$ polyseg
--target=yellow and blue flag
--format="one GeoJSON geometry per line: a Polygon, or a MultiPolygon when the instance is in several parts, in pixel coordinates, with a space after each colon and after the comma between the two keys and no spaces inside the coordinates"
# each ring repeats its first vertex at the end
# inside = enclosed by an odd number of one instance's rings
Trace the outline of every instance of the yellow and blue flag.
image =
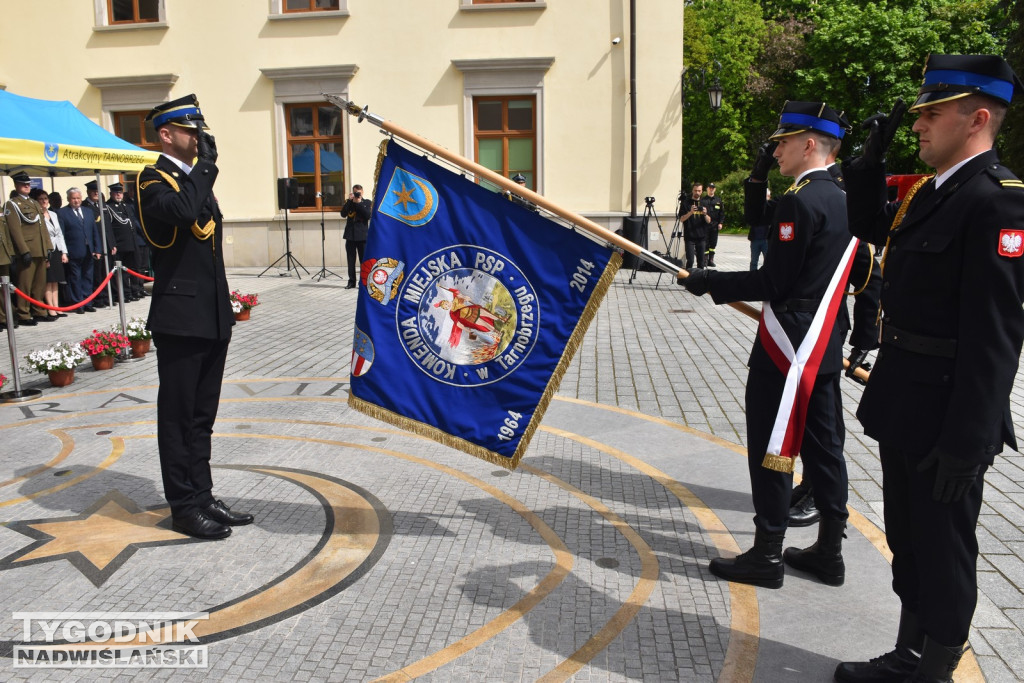
{"type": "Polygon", "coordinates": [[[622,260],[609,245],[596,242],[389,140],[382,147],[358,295],[349,403],[354,409],[513,470],[525,451],[567,367],[622,260]]]}

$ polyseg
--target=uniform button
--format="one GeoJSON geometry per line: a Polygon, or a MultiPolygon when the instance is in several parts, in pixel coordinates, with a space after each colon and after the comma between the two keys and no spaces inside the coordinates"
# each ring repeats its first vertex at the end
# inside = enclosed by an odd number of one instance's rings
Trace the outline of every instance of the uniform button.
{"type": "Polygon", "coordinates": [[[942,378],[943,383],[948,383],[950,380],[950,376],[948,375],[944,375],[942,378]]]}
{"type": "Polygon", "coordinates": [[[890,283],[888,282],[884,282],[883,285],[883,289],[888,289],[890,285],[890,283]]]}
{"type": "Polygon", "coordinates": [[[995,452],[996,451],[996,447],[992,445],[988,445],[985,450],[987,454],[990,454],[995,452]]]}
{"type": "Polygon", "coordinates": [[[922,244],[922,247],[927,247],[928,245],[928,241],[924,241],[922,244]]]}

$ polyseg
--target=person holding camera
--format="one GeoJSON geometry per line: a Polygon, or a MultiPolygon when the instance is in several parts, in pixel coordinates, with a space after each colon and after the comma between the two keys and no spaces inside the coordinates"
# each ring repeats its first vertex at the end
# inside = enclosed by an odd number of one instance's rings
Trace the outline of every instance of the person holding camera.
{"type": "Polygon", "coordinates": [[[372,201],[363,198],[363,189],[361,185],[355,184],[340,212],[347,220],[343,236],[346,242],[346,250],[348,274],[348,282],[345,289],[351,289],[356,287],[358,268],[363,260],[363,255],[368,233],[368,225],[372,210],[372,201]]]}
{"type": "Polygon", "coordinates": [[[685,197],[681,200],[678,218],[683,225],[683,234],[686,256],[686,269],[692,268],[695,260],[699,268],[705,268],[705,260],[707,232],[711,219],[707,212],[707,208],[701,199],[703,192],[703,184],[699,182],[693,183],[690,197],[685,197]]]}

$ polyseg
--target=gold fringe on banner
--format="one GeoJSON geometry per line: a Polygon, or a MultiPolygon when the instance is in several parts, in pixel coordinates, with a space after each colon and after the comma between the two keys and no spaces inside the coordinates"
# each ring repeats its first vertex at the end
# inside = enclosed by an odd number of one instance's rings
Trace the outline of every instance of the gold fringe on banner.
{"type": "Polygon", "coordinates": [[[615,251],[611,257],[568,341],[530,420],[524,431],[517,448],[511,457],[500,456],[492,451],[425,423],[401,415],[354,396],[350,390],[347,404],[354,409],[376,419],[431,439],[444,445],[464,452],[509,470],[515,470],[527,448],[565,374],[614,278],[622,263],[622,256],[615,251]]]}

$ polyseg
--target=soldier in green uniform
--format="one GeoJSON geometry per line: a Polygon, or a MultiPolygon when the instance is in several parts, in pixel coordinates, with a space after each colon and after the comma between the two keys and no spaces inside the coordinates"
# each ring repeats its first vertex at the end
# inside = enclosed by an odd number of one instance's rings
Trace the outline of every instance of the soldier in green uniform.
{"type": "MultiPolygon", "coordinates": [[[[18,265],[17,288],[40,302],[45,297],[46,271],[46,261],[48,253],[53,247],[38,204],[28,196],[31,189],[30,178],[23,170],[11,176],[16,188],[16,195],[5,204],[4,214],[11,238],[18,256],[16,260],[18,265]]],[[[19,324],[34,325],[40,320],[53,321],[47,314],[46,310],[36,305],[30,305],[26,299],[19,297],[16,305],[19,324]]]]}
{"type": "MultiPolygon", "coordinates": [[[[5,276],[10,277],[10,265],[16,256],[8,227],[7,228],[6,219],[0,216],[0,276],[5,276]]],[[[2,293],[0,293],[0,327],[6,327],[7,319],[2,293]]],[[[12,320],[15,320],[15,327],[17,324],[15,319],[12,315],[12,320]]]]}

